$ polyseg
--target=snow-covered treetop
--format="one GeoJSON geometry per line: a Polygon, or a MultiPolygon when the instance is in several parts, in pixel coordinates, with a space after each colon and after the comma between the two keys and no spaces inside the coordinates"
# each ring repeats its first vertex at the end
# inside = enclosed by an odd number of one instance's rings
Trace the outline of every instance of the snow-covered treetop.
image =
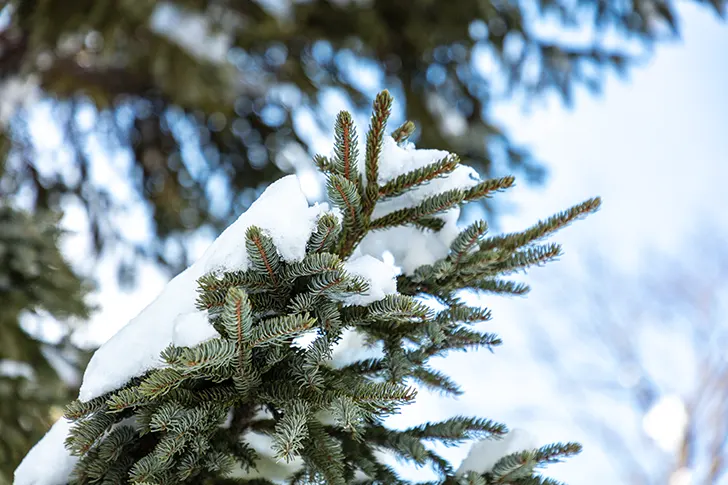
{"type": "MultiPolygon", "coordinates": [[[[520,295],[528,287],[499,279],[499,275],[547,261],[560,253],[557,245],[535,245],[538,240],[598,206],[599,200],[588,201],[520,233],[486,238],[485,222],[458,229],[459,206],[513,185],[512,177],[483,181],[452,154],[436,150],[418,150],[405,141],[414,128],[409,123],[388,135],[384,132],[392,100],[386,92],[377,97],[369,131],[360,153],[351,116],[343,112],[337,120],[335,154],[315,160],[328,178],[327,188],[334,210],[327,204],[309,205],[295,176],[287,176],[270,185],[257,201],[213,242],[201,258],[171,281],[151,304],[95,352],[84,374],[78,400],[68,406],[66,414],[29,453],[14,474],[16,485],[61,485],[72,479],[83,484],[109,479],[137,484],[181,482],[201,474],[215,476],[232,471],[240,478],[262,477],[272,480],[296,474],[335,485],[364,479],[399,484],[397,473],[381,462],[381,449],[434,467],[442,477],[473,477],[454,470],[443,458],[425,449],[422,440],[459,441],[505,434],[505,426],[484,419],[459,417],[402,431],[385,428],[380,419],[415,399],[410,381],[454,395],[460,392],[453,380],[427,367],[427,360],[450,350],[499,345],[496,335],[477,332],[469,325],[490,319],[489,311],[466,306],[457,296],[463,289],[520,295]],[[418,296],[436,298],[445,309],[435,313],[418,296]],[[140,458],[135,446],[153,450],[140,458]]],[[[554,445],[517,454],[512,434],[486,459],[476,453],[463,466],[485,477],[530,477],[536,465],[579,450],[577,445],[554,445]]]]}

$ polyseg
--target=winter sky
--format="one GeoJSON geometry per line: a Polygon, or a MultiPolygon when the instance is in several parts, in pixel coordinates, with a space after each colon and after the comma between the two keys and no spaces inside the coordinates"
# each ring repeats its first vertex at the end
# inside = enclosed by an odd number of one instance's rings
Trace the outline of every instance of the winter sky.
{"type": "MultiPolygon", "coordinates": [[[[568,229],[557,239],[567,247],[559,265],[576,265],[575,254],[591,245],[609,256],[609,263],[627,268],[637,267],[645,249],[674,251],[702,224],[728,236],[728,194],[725,187],[728,177],[728,26],[719,23],[707,8],[682,7],[682,42],[661,45],[649,63],[632,71],[627,80],[611,75],[600,98],[583,91],[577,92],[573,109],[566,109],[554,98],[530,107],[528,113],[515,104],[497,106],[496,114],[516,141],[529,147],[547,166],[550,174],[543,188],[531,189],[521,185],[501,197],[516,209],[502,219],[503,230],[516,230],[597,194],[604,199],[603,209],[596,215],[568,229]]],[[[399,422],[404,424],[457,413],[477,413],[518,427],[522,416],[514,412],[516,404],[537,394],[545,403],[533,412],[551,413],[559,407],[559,395],[527,371],[528,365],[512,367],[512,363],[529,358],[518,329],[518,318],[544,304],[537,284],[530,299],[501,302],[486,301],[494,310],[495,319],[490,329],[506,336],[506,346],[502,352],[459,355],[441,368],[455,370],[467,394],[456,402],[428,397],[404,414],[399,422]],[[481,383],[491,377],[498,391],[481,383]]],[[[132,293],[120,291],[112,277],[107,278],[96,298],[101,307],[89,336],[96,341],[104,341],[154,299],[164,285],[166,279],[151,268],[144,268],[138,280],[140,286],[132,293]]],[[[596,483],[590,468],[604,463],[595,445],[584,456],[552,469],[558,478],[574,483],[596,483]]],[[[590,436],[560,424],[558,416],[549,422],[547,415],[522,426],[532,428],[543,442],[579,439],[589,448],[590,436]]],[[[84,255],[72,244],[65,246],[71,258],[80,262],[84,255]]],[[[538,284],[548,283],[551,267],[538,270],[538,284]]],[[[454,461],[464,457],[464,451],[454,449],[446,452],[454,461]]],[[[111,262],[98,268],[101,273],[113,276],[111,262]]]]}

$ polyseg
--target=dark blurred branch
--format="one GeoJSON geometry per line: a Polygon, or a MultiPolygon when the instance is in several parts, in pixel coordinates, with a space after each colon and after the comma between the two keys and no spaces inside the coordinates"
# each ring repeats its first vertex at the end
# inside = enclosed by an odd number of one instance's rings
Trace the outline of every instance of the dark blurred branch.
{"type": "Polygon", "coordinates": [[[81,67],[74,58],[63,58],[55,60],[47,72],[46,79],[68,78],[67,91],[56,88],[57,94],[73,95],[79,92],[90,91],[94,89],[99,89],[111,96],[124,95],[142,95],[154,89],[154,84],[148,76],[137,72],[132,73],[127,68],[101,67],[81,67]]]}

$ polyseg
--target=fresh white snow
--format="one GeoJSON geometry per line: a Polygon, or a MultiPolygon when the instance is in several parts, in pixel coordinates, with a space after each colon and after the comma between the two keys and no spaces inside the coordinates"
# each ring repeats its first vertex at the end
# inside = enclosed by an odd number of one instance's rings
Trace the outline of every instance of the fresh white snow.
{"type": "Polygon", "coordinates": [[[290,175],[280,179],[269,186],[263,193],[239,219],[225,230],[202,257],[206,271],[227,270],[225,271],[248,270],[249,262],[245,248],[245,232],[248,227],[255,225],[265,230],[272,239],[282,259],[288,262],[301,261],[305,255],[306,244],[316,225],[318,217],[329,210],[328,203],[309,205],[296,176],[290,175]]]}
{"type": "Polygon", "coordinates": [[[472,446],[468,454],[461,464],[456,473],[459,477],[469,471],[474,471],[480,473],[485,473],[491,470],[498,461],[505,456],[515,453],[528,450],[535,449],[539,447],[534,436],[527,431],[520,429],[513,429],[500,439],[488,439],[475,442],[472,446]]]}
{"type": "Polygon", "coordinates": [[[364,306],[376,301],[382,300],[388,295],[397,293],[396,280],[401,271],[398,267],[387,263],[370,255],[366,254],[364,255],[354,256],[344,264],[345,269],[350,275],[357,276],[370,283],[368,291],[362,294],[356,294],[348,296],[343,300],[346,305],[359,305],[364,306]]]}
{"type": "Polygon", "coordinates": [[[79,394],[79,400],[87,401],[123,386],[133,377],[140,375],[147,371],[162,365],[160,354],[173,340],[178,315],[195,312],[195,294],[197,278],[202,275],[198,267],[192,266],[170,281],[159,296],[136,317],[123,327],[94,353],[85,371],[79,394]]]}
{"type": "Polygon", "coordinates": [[[65,485],[78,459],[67,451],[63,445],[65,439],[70,429],[71,423],[62,417],[53,425],[44,438],[37,443],[28,453],[15,471],[14,476],[14,485],[65,485]]]}
{"type": "Polygon", "coordinates": [[[188,313],[182,314],[177,317],[174,322],[172,339],[171,343],[179,347],[191,347],[208,340],[218,337],[219,333],[209,324],[207,311],[195,311],[188,313]]]}
{"type": "Polygon", "coordinates": [[[360,246],[362,253],[380,257],[387,251],[391,253],[396,263],[402,270],[405,275],[412,275],[419,266],[432,264],[448,255],[450,245],[459,232],[457,221],[460,212],[459,208],[454,208],[439,217],[445,221],[444,227],[438,232],[426,231],[410,226],[401,226],[373,232],[364,237],[360,246]]]}

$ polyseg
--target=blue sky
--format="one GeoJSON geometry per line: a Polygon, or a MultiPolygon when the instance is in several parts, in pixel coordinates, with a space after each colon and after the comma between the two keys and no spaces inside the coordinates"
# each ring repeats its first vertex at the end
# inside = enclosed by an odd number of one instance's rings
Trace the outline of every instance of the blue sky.
{"type": "MultiPolygon", "coordinates": [[[[719,23],[706,8],[684,7],[682,23],[683,42],[660,46],[649,63],[632,71],[627,80],[611,76],[600,98],[579,91],[572,110],[566,109],[553,97],[528,109],[514,103],[497,105],[496,114],[516,141],[529,147],[549,168],[549,178],[542,188],[529,188],[522,184],[500,197],[515,209],[502,220],[504,230],[517,230],[596,194],[605,199],[602,211],[568,229],[556,238],[565,245],[566,253],[555,266],[534,271],[534,291],[528,299],[484,301],[494,309],[495,321],[487,327],[506,336],[506,347],[498,352],[458,355],[442,368],[458,369],[457,377],[464,385],[467,395],[455,403],[428,397],[400,418],[402,423],[458,413],[475,413],[506,422],[513,427],[533,427],[541,442],[580,439],[588,446],[585,455],[553,469],[558,477],[573,483],[594,483],[593,468],[605,465],[597,443],[587,434],[566,425],[563,416],[558,416],[559,396],[551,382],[534,372],[518,319],[540,313],[549,303],[539,285],[548,285],[550,277],[565,269],[579,270],[579,253],[595,250],[606,257],[610,264],[638,271],[645,251],[675,251],[700,227],[708,226],[728,236],[728,96],[728,26],[719,23]],[[522,407],[513,404],[533,399],[534,393],[543,401],[529,411],[531,420],[524,420],[522,407]],[[480,384],[485,377],[499,384],[497,395],[485,394],[480,384]]],[[[166,280],[153,269],[144,268],[138,280],[142,285],[133,293],[123,293],[109,277],[96,299],[102,306],[91,332],[94,339],[104,341],[158,295],[166,280]]],[[[110,260],[99,268],[100,273],[112,276],[113,264],[110,260]]],[[[463,456],[464,451],[454,449],[447,452],[455,461],[463,456]]],[[[84,256],[68,247],[70,257],[79,260],[84,256]]],[[[614,411],[628,417],[629,409],[614,411]]]]}

